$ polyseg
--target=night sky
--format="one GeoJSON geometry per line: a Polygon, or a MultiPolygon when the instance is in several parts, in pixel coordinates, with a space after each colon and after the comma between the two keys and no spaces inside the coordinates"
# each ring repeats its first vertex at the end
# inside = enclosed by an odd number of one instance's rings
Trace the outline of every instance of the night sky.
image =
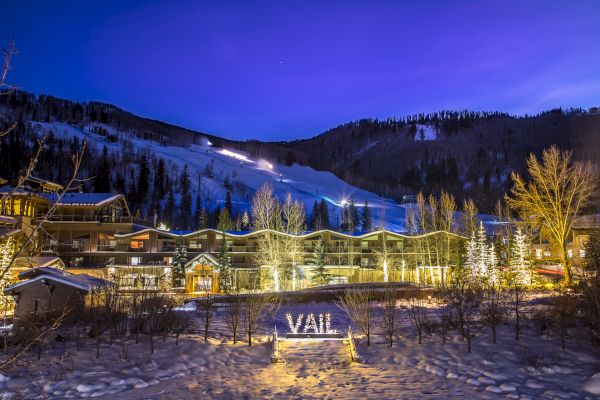
{"type": "Polygon", "coordinates": [[[8,81],[36,94],[45,93],[76,100],[98,100],[111,103],[138,114],[230,138],[280,140],[312,136],[342,123],[365,117],[383,118],[444,109],[498,110],[517,114],[532,113],[555,107],[581,107],[600,106],[600,1],[404,1],[341,1],[337,2],[313,1],[212,1],[51,1],[3,0],[0,42],[4,47],[12,33],[20,53],[15,56],[8,81]]]}

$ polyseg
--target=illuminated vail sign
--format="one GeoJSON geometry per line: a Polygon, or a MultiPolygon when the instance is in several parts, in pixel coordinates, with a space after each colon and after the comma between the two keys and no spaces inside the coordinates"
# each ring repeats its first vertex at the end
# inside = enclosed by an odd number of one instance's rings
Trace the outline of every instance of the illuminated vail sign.
{"type": "Polygon", "coordinates": [[[312,313],[308,314],[305,320],[304,318],[304,314],[299,314],[295,321],[290,313],[287,313],[286,316],[289,328],[288,337],[299,336],[304,336],[308,337],[317,336],[335,336],[340,334],[335,330],[331,329],[331,313],[322,313],[318,314],[318,318],[312,313]],[[302,326],[302,331],[299,330],[302,326]],[[303,326],[303,319],[305,324],[303,326]]]}

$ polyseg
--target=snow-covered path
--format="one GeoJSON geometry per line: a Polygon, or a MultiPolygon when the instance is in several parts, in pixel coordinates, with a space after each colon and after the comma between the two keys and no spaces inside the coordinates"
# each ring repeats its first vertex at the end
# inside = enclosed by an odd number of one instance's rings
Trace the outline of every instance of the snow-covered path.
{"type": "Polygon", "coordinates": [[[554,333],[549,338],[541,337],[534,325],[524,324],[522,340],[515,342],[511,326],[501,326],[498,331],[498,344],[492,344],[489,332],[481,331],[473,343],[473,352],[468,355],[465,342],[454,332],[444,345],[439,334],[425,335],[422,346],[418,344],[404,311],[398,340],[390,348],[378,326],[371,339],[371,345],[367,346],[364,338],[358,337],[357,349],[363,363],[338,362],[347,357],[339,343],[321,343],[314,347],[298,341],[284,344],[282,354],[287,363],[275,364],[270,363],[271,344],[267,340],[276,321],[279,332],[286,332],[285,314],[331,312],[332,327],[343,333],[348,322],[342,311],[330,303],[305,304],[283,304],[276,317],[265,323],[265,328],[249,348],[244,341],[233,346],[220,320],[211,330],[211,338],[206,344],[197,333],[183,336],[178,347],[172,337],[163,342],[161,338],[155,338],[156,351],[150,355],[146,337],[137,345],[131,337],[114,344],[102,343],[100,359],[95,360],[95,343],[89,338],[79,353],[72,341],[55,344],[54,350],[47,346],[40,362],[31,354],[25,358],[19,367],[7,372],[7,378],[0,377],[0,398],[88,398],[141,400],[146,399],[319,399],[496,399],[592,399],[596,397],[584,390],[584,384],[599,370],[600,350],[589,343],[588,331],[582,330],[569,334],[566,351],[562,351],[559,340],[554,333]]]}
{"type": "Polygon", "coordinates": [[[349,355],[347,342],[343,340],[321,340],[321,341],[310,339],[306,340],[298,339],[281,339],[279,343],[281,355],[285,362],[289,364],[309,363],[334,365],[345,364],[349,362],[349,355]]]}

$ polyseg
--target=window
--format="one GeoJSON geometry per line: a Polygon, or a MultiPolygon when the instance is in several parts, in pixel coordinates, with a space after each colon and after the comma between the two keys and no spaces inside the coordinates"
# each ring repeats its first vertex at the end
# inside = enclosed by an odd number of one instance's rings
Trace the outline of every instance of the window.
{"type": "Polygon", "coordinates": [[[541,259],[542,257],[543,252],[542,249],[538,249],[540,248],[536,249],[535,250],[535,254],[537,259],[541,259]]]}
{"type": "Polygon", "coordinates": [[[138,266],[142,264],[142,257],[136,256],[130,258],[130,265],[134,266],[138,266]]]}
{"type": "Polygon", "coordinates": [[[567,252],[567,256],[570,260],[573,256],[573,252],[572,249],[568,249],[567,252]]]}
{"type": "Polygon", "coordinates": [[[198,249],[198,250],[202,248],[202,245],[200,241],[195,240],[191,240],[189,243],[189,248],[192,249],[198,249]]]}
{"type": "Polygon", "coordinates": [[[586,257],[586,253],[585,249],[580,249],[580,256],[581,258],[585,258],[586,257]]]}
{"type": "Polygon", "coordinates": [[[130,245],[131,248],[134,249],[143,249],[144,247],[144,241],[140,240],[131,240],[130,245]]]}
{"type": "Polygon", "coordinates": [[[195,276],[194,279],[194,291],[199,292],[206,292],[211,291],[212,287],[212,277],[210,276],[195,276]]]}

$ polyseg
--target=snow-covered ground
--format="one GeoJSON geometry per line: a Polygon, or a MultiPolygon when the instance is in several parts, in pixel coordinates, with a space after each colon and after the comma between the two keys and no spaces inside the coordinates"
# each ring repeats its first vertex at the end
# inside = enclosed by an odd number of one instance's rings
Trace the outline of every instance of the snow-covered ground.
{"type": "Polygon", "coordinates": [[[41,132],[53,131],[55,135],[68,139],[74,136],[95,143],[96,151],[101,151],[104,144],[112,151],[120,151],[124,139],[132,143],[136,149],[147,149],[182,169],[184,164],[188,165],[193,188],[197,190],[199,174],[212,162],[215,177],[211,179],[203,177],[201,193],[204,201],[215,202],[224,202],[227,189],[222,185],[227,176],[230,180],[240,182],[246,189],[233,190],[232,199],[234,205],[240,208],[248,208],[253,192],[266,182],[271,183],[277,196],[283,198],[288,191],[294,198],[304,202],[308,214],[314,202],[323,198],[329,203],[331,223],[336,225],[341,217],[341,209],[345,201],[352,197],[358,207],[368,202],[376,222],[381,212],[385,211],[386,228],[399,231],[404,230],[405,208],[401,205],[388,199],[384,199],[373,193],[355,187],[338,178],[330,172],[318,171],[308,167],[295,164],[291,166],[272,164],[267,160],[253,159],[247,155],[237,151],[215,148],[208,144],[187,147],[165,146],[153,141],[138,138],[116,131],[110,126],[102,125],[102,127],[120,138],[120,142],[108,142],[104,136],[92,133],[88,126],[83,131],[77,127],[62,123],[47,123],[35,122],[32,126],[39,127],[41,132]]]}
{"type": "MultiPolygon", "coordinates": [[[[364,339],[359,337],[357,348],[363,362],[357,365],[335,360],[337,350],[328,344],[323,357],[319,357],[318,346],[303,354],[282,346],[282,357],[288,361],[280,364],[270,364],[271,347],[267,335],[275,324],[283,337],[287,325],[285,314],[332,312],[332,328],[345,332],[349,319],[332,303],[282,305],[274,320],[267,322],[261,335],[251,348],[242,342],[235,345],[229,342],[223,325],[219,321],[211,331],[209,343],[204,343],[198,334],[184,336],[179,346],[175,346],[175,339],[170,337],[164,343],[157,337],[155,354],[151,355],[146,341],[137,345],[128,339],[128,360],[119,357],[124,348],[121,343],[102,345],[100,358],[96,361],[94,343],[89,340],[78,354],[73,342],[57,343],[53,351],[48,347],[40,362],[34,360],[34,354],[0,379],[0,398],[71,398],[94,397],[105,399],[169,399],[192,398],[221,399],[288,398],[317,399],[327,398],[370,399],[398,398],[407,399],[442,399],[453,398],[476,399],[569,399],[596,398],[583,387],[594,390],[594,385],[584,385],[597,370],[600,359],[599,350],[589,344],[588,332],[572,332],[567,342],[567,350],[562,352],[558,336],[541,337],[533,326],[526,325],[519,344],[514,340],[512,327],[500,327],[498,344],[492,344],[486,331],[473,341],[473,352],[468,354],[465,344],[458,335],[451,336],[445,346],[438,335],[426,335],[422,345],[418,345],[405,311],[402,318],[401,335],[391,348],[377,330],[370,346],[366,346],[364,339]],[[531,360],[536,360],[537,368],[530,368],[531,360]]],[[[343,352],[339,352],[339,358],[344,358],[343,352]]]]}

